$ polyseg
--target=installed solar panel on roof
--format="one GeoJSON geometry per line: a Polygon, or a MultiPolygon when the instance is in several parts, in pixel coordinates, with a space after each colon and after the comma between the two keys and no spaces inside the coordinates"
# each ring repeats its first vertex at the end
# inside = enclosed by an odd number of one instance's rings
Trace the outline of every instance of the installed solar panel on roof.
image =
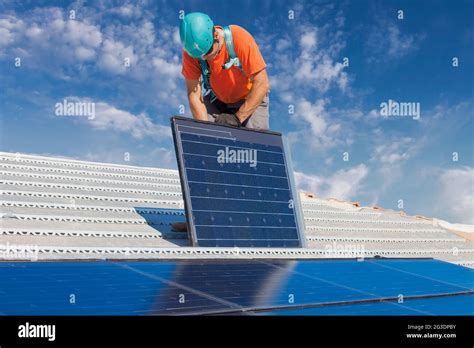
{"type": "Polygon", "coordinates": [[[474,315],[474,295],[470,294],[465,295],[443,296],[431,298],[411,299],[405,299],[402,304],[395,301],[384,301],[363,303],[308,307],[306,308],[272,310],[267,312],[260,312],[260,314],[269,315],[289,316],[293,315],[304,316],[339,315],[369,316],[382,315],[396,316],[399,315],[411,315],[415,316],[424,315],[474,315]]]}
{"type": "Polygon", "coordinates": [[[259,131],[220,125],[178,117],[172,117],[172,126],[190,234],[193,245],[208,247],[214,246],[225,247],[302,247],[305,239],[300,236],[304,230],[298,196],[293,184],[292,170],[282,135],[275,132],[259,131]]]}
{"type": "Polygon", "coordinates": [[[474,314],[474,270],[435,260],[392,260],[388,259],[366,260],[361,262],[354,260],[265,260],[197,260],[108,262],[0,262],[0,315],[128,315],[234,313],[254,313],[283,315],[302,314],[355,314],[424,315],[443,314],[447,315],[474,314]],[[72,304],[68,301],[70,294],[75,294],[76,303],[72,304]],[[405,299],[399,304],[400,295],[405,299]]]}

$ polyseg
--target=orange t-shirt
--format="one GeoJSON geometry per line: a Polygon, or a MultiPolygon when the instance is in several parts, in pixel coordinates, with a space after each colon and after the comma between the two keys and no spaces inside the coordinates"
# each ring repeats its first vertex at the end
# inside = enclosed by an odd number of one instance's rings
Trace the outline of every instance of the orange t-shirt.
{"type": "MultiPolygon", "coordinates": [[[[228,61],[229,57],[226,45],[223,44],[222,49],[214,59],[207,61],[210,71],[210,83],[211,87],[218,99],[228,104],[237,102],[247,97],[252,85],[249,79],[250,76],[266,68],[265,62],[253,37],[243,28],[236,25],[230,26],[232,34],[235,53],[239,59],[246,76],[235,66],[227,70],[223,69],[222,65],[228,61]]],[[[198,80],[201,75],[201,67],[197,58],[193,58],[183,49],[183,58],[182,73],[185,78],[189,80],[198,80]]]]}

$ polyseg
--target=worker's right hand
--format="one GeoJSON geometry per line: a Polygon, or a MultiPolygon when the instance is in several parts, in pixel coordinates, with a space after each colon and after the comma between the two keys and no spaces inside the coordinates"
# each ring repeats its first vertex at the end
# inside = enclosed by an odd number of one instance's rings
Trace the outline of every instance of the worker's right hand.
{"type": "Polygon", "coordinates": [[[238,117],[234,114],[221,114],[215,118],[215,123],[220,124],[230,125],[232,126],[241,127],[242,125],[238,117]]]}

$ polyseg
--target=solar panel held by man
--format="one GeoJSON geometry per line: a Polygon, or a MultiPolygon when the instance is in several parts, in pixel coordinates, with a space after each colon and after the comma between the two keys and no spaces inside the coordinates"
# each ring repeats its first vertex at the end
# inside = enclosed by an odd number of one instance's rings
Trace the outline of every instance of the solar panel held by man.
{"type": "Polygon", "coordinates": [[[301,247],[302,243],[297,194],[293,186],[291,162],[284,152],[285,144],[281,134],[269,131],[269,83],[265,62],[252,35],[239,25],[216,26],[208,15],[196,12],[187,14],[182,20],[180,26],[180,37],[184,48],[182,72],[186,81],[187,93],[194,121],[178,118],[171,118],[186,209],[187,222],[172,223],[172,229],[176,232],[188,232],[194,245],[204,246],[249,247],[301,247]]]}

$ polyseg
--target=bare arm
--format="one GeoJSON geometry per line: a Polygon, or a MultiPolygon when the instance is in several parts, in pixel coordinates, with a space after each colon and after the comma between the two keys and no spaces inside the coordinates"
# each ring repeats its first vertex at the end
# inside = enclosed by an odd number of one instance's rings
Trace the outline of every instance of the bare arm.
{"type": "Polygon", "coordinates": [[[200,80],[190,80],[186,79],[186,83],[188,99],[191,111],[194,119],[208,121],[208,117],[207,110],[203,101],[201,86],[200,80]]]}
{"type": "Polygon", "coordinates": [[[267,73],[265,68],[259,72],[251,76],[250,80],[252,81],[252,87],[245,101],[241,106],[236,114],[240,121],[243,122],[250,116],[252,115],[264,98],[268,92],[270,87],[267,73]]]}

